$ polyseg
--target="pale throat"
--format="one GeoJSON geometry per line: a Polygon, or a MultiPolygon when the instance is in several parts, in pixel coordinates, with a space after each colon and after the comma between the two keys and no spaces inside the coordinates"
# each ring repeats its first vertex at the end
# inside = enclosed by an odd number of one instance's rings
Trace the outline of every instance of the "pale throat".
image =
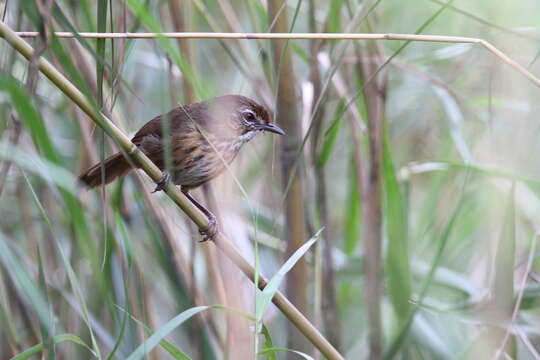
{"type": "Polygon", "coordinates": [[[232,146],[235,147],[240,147],[244,144],[251,140],[256,134],[260,132],[260,130],[251,130],[237,137],[233,140],[232,146]]]}
{"type": "Polygon", "coordinates": [[[253,130],[245,133],[232,139],[231,141],[219,142],[218,149],[222,154],[226,155],[227,162],[231,162],[235,157],[242,146],[244,144],[250,141],[256,134],[260,132],[260,130],[253,130]]]}

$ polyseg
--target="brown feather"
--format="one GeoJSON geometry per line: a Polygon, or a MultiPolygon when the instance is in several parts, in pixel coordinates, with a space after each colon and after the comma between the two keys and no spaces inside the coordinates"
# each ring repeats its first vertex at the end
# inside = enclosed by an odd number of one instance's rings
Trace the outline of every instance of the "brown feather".
{"type": "MultiPolygon", "coordinates": [[[[105,170],[105,184],[108,184],[118,177],[125,176],[132,168],[122,153],[118,153],[108,158],[104,161],[103,167],[105,170]]],[[[90,188],[93,188],[102,185],[102,164],[98,163],[79,176],[79,181],[81,182],[90,188]]]]}

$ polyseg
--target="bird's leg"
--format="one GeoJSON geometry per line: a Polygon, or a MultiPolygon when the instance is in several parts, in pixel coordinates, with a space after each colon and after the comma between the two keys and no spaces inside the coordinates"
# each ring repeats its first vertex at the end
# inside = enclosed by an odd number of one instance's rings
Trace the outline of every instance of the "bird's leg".
{"type": "Polygon", "coordinates": [[[170,181],[171,177],[168,171],[163,169],[162,176],[156,183],[156,187],[152,193],[153,193],[164,190],[166,183],[170,181]]]}
{"type": "Polygon", "coordinates": [[[189,189],[182,186],[181,190],[184,195],[207,217],[209,222],[208,225],[199,228],[199,233],[204,236],[201,242],[211,240],[215,237],[218,231],[216,218],[214,214],[207,209],[202,205],[194,198],[189,193],[189,189]]]}

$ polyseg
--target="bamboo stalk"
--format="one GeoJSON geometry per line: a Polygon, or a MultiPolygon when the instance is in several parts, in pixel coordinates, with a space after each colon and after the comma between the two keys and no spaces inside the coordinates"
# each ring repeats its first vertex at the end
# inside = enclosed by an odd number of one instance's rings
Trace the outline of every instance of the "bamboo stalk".
{"type": "MultiPolygon", "coordinates": [[[[130,141],[128,137],[109,119],[100,112],[89,102],[81,91],[77,88],[48,61],[41,57],[38,64],[40,71],[79,107],[99,126],[110,136],[114,139],[120,148],[151,178],[156,182],[162,177],[162,173],[156,165],[130,141]]],[[[330,360],[344,360],[343,356],[336,350],[304,316],[301,312],[297,310],[281,292],[276,292],[273,302],[292,323],[330,360]]],[[[181,192],[179,188],[168,182],[164,189],[165,193],[182,209],[199,228],[208,225],[208,220],[181,192]]],[[[214,242],[249,279],[254,280],[254,269],[251,265],[222,234],[218,234],[214,242]]],[[[0,20],[0,35],[16,50],[29,60],[33,57],[34,49],[10,29],[4,22],[0,20]]],[[[266,286],[267,280],[260,276],[257,286],[262,289],[266,286]]]]}
{"type": "MultiPolygon", "coordinates": [[[[299,150],[302,143],[302,128],[298,116],[295,91],[296,78],[292,64],[292,59],[290,50],[285,39],[274,39],[271,43],[273,59],[273,65],[276,76],[276,104],[275,109],[277,121],[286,133],[283,137],[280,149],[282,185],[284,196],[284,213],[287,243],[286,256],[291,256],[308,238],[307,234],[303,184],[301,171],[295,171],[295,164],[298,159],[301,164],[303,156],[299,150]]],[[[309,311],[307,286],[309,277],[306,261],[303,256],[290,271],[287,275],[285,290],[288,297],[301,312],[305,313],[309,311]]],[[[287,31],[288,26],[287,9],[282,8],[284,2],[280,0],[272,0],[267,2],[269,20],[273,24],[272,31],[280,32],[287,31]]],[[[311,351],[310,346],[292,325],[288,323],[287,330],[287,347],[306,353],[311,351]]],[[[299,355],[288,353],[286,359],[293,359],[299,355]]]]}
{"type": "MultiPolygon", "coordinates": [[[[369,326],[369,358],[373,360],[382,359],[383,350],[382,341],[382,315],[381,311],[383,274],[382,269],[382,244],[383,240],[382,231],[383,214],[382,203],[382,175],[381,171],[384,121],[384,105],[386,90],[386,79],[380,75],[372,81],[366,82],[365,78],[370,79],[377,73],[379,64],[371,62],[361,62],[359,68],[364,82],[363,89],[367,115],[368,133],[368,144],[369,152],[366,176],[362,191],[362,199],[363,225],[362,238],[364,249],[365,292],[366,316],[369,326]]],[[[376,43],[369,43],[365,51],[371,56],[380,57],[379,49],[376,43]]]]}
{"type": "MultiPolygon", "coordinates": [[[[188,17],[184,14],[191,11],[191,7],[189,3],[180,4],[180,0],[169,1],[169,6],[171,18],[174,26],[177,30],[182,30],[187,27],[186,24],[188,17]]],[[[184,103],[191,103],[196,101],[196,96],[195,91],[192,85],[186,77],[182,77],[183,99],[184,103]]],[[[188,40],[185,38],[177,38],[178,48],[185,59],[191,66],[191,49],[188,40]]]]}
{"type": "MultiPolygon", "coordinates": [[[[318,54],[322,44],[320,40],[310,40],[309,80],[313,86],[313,99],[310,111],[313,125],[311,140],[311,150],[312,160],[315,171],[315,179],[316,207],[319,220],[325,227],[321,240],[314,246],[322,264],[322,270],[315,266],[315,274],[321,273],[319,277],[315,276],[320,281],[315,281],[315,299],[314,322],[324,324],[325,334],[329,341],[339,349],[341,345],[341,329],[339,321],[339,315],[336,292],[336,284],[334,270],[334,260],[332,254],[332,248],[335,244],[334,229],[331,219],[328,203],[326,170],[324,166],[318,166],[318,157],[325,112],[325,105],[321,98],[318,108],[316,104],[322,96],[324,87],[319,70],[318,54]]],[[[317,25],[315,15],[316,4],[314,0],[310,0],[308,9],[309,27],[310,32],[317,32],[317,25]]]]}
{"type": "MultiPolygon", "coordinates": [[[[143,39],[162,38],[160,37],[173,38],[210,39],[307,39],[350,40],[366,39],[377,40],[405,40],[435,42],[454,42],[477,43],[485,41],[479,38],[437,35],[425,35],[382,33],[282,33],[278,32],[272,33],[241,33],[219,32],[166,32],[162,33],[148,32],[126,32],[106,33],[84,32],[75,33],[69,32],[55,32],[55,35],[60,38],[73,38],[77,37],[86,38],[124,38],[143,39]]],[[[37,37],[40,33],[31,31],[17,32],[15,34],[21,37],[37,37]]]]}
{"type": "MultiPolygon", "coordinates": [[[[301,171],[295,171],[296,161],[303,164],[303,157],[300,149],[302,142],[302,130],[298,115],[295,91],[296,77],[292,63],[291,52],[286,39],[274,39],[271,44],[273,59],[273,65],[276,75],[276,102],[275,111],[277,121],[286,133],[281,142],[280,151],[282,185],[284,196],[284,214],[286,229],[285,234],[286,240],[286,257],[290,256],[307,241],[306,217],[304,201],[303,175],[301,171]]],[[[305,313],[309,311],[307,286],[309,278],[309,273],[305,259],[303,256],[289,272],[286,281],[286,295],[298,308],[301,312],[305,313]]],[[[283,8],[284,2],[280,0],[269,0],[267,4],[268,17],[272,24],[272,31],[281,32],[288,31],[288,18],[287,9],[283,8]]],[[[287,347],[306,353],[311,351],[310,346],[296,329],[289,323],[287,329],[287,347]]],[[[293,353],[288,353],[286,359],[292,359],[298,356],[293,353]]]]}

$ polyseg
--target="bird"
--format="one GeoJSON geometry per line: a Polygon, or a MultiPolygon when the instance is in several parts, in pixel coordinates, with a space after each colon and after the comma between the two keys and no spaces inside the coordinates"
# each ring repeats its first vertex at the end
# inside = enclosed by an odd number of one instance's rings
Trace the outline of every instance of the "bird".
{"type": "MultiPolygon", "coordinates": [[[[266,107],[247,97],[240,95],[223,95],[203,101],[177,107],[163,115],[157,116],[141,127],[131,140],[164,174],[158,182],[154,192],[163,190],[166,183],[172,181],[175,185],[179,185],[182,192],[208,219],[208,225],[198,230],[203,237],[202,241],[213,240],[217,232],[216,217],[193,197],[189,192],[221,174],[235,158],[242,146],[259,133],[264,132],[286,135],[282,129],[271,122],[271,113],[266,107]]],[[[96,164],[81,174],[78,179],[86,188],[93,188],[111,183],[115,179],[125,176],[137,166],[124,153],[119,152],[96,164]]]]}

